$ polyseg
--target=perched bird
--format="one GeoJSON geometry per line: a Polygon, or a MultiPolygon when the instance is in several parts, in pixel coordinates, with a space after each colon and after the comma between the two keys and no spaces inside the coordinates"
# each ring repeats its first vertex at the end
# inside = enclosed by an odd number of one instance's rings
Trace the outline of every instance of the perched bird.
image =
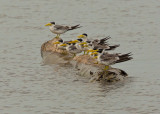
{"type": "Polygon", "coordinates": [[[76,43],[71,41],[71,43],[70,41],[66,47],[66,50],[70,53],[74,55],[73,57],[77,56],[75,55],[82,52],[81,50],[77,49],[75,45],[76,43]]]}
{"type": "Polygon", "coordinates": [[[85,33],[83,33],[83,34],[76,37],[83,39],[83,42],[86,42],[88,40],[87,36],[89,36],[85,33]]]}
{"type": "Polygon", "coordinates": [[[75,45],[77,49],[81,50],[81,45],[79,44],[83,42],[83,39],[77,39],[78,41],[75,45]]]}
{"type": "Polygon", "coordinates": [[[56,42],[54,42],[52,43],[57,45],[57,46],[62,44],[63,42],[63,40],[61,39],[56,42]]]}
{"type": "Polygon", "coordinates": [[[64,49],[65,51],[66,49],[67,44],[64,43],[58,46],[58,48],[62,50],[63,50],[64,53],[64,49]]]}
{"type": "Polygon", "coordinates": [[[66,50],[67,43],[71,41],[63,41],[63,39],[62,39],[58,40],[59,41],[52,43],[55,44],[56,44],[58,48],[59,49],[64,50],[62,51],[66,50]]]}
{"type": "Polygon", "coordinates": [[[119,47],[119,45],[109,46],[109,44],[108,44],[107,40],[111,38],[112,37],[108,36],[107,37],[100,39],[96,39],[92,41],[92,47],[94,50],[99,49],[103,49],[112,50],[116,48],[117,47],[119,47]]]}
{"type": "Polygon", "coordinates": [[[109,43],[107,41],[112,37],[108,36],[107,37],[100,39],[96,39],[92,41],[92,44],[95,45],[103,45],[109,43]]]}
{"type": "Polygon", "coordinates": [[[83,42],[83,39],[79,38],[81,39],[77,39],[79,42],[75,44],[76,48],[82,51],[84,51],[84,55],[85,53],[89,48],[87,44],[87,42],[83,42]]]}
{"type": "Polygon", "coordinates": [[[51,22],[47,24],[44,26],[49,26],[50,31],[55,34],[57,34],[56,38],[59,38],[60,34],[62,34],[70,30],[73,30],[81,27],[80,24],[73,26],[66,26],[60,25],[56,25],[55,22],[51,22]]]}
{"type": "Polygon", "coordinates": [[[109,65],[113,65],[113,64],[127,61],[133,59],[131,56],[130,58],[131,54],[132,53],[122,54],[117,53],[115,54],[109,54],[109,53],[104,51],[104,49],[100,49],[96,52],[98,52],[98,54],[97,58],[98,62],[103,64],[106,65],[104,70],[107,70],[109,67],[109,65]]]}
{"type": "Polygon", "coordinates": [[[75,56],[76,56],[77,53],[81,53],[82,51],[78,49],[77,48],[75,45],[76,44],[80,41],[77,40],[72,40],[74,41],[64,41],[63,44],[60,45],[61,48],[65,48],[67,51],[75,56]]]}
{"type": "Polygon", "coordinates": [[[112,37],[108,36],[104,38],[100,39],[96,39],[92,41],[89,41],[87,38],[88,35],[85,33],[83,34],[78,36],[79,39],[80,37],[83,41],[81,42],[86,42],[88,46],[88,49],[94,49],[95,50],[101,48],[101,49],[112,50],[120,46],[121,45],[116,45],[110,46],[107,41],[112,37]]]}
{"type": "Polygon", "coordinates": [[[106,37],[101,39],[100,40],[96,39],[92,41],[92,46],[94,50],[99,49],[112,50],[113,50],[121,45],[109,45],[107,41],[108,41],[108,39],[112,38],[109,36],[106,37]]]}
{"type": "Polygon", "coordinates": [[[56,42],[53,42],[53,44],[56,44],[58,48],[62,43],[63,45],[63,40],[61,39],[56,42]]]}
{"type": "Polygon", "coordinates": [[[83,42],[79,44],[80,46],[80,50],[83,51],[84,51],[84,56],[86,53],[86,51],[90,49],[90,48],[87,43],[88,42],[83,42]]]}

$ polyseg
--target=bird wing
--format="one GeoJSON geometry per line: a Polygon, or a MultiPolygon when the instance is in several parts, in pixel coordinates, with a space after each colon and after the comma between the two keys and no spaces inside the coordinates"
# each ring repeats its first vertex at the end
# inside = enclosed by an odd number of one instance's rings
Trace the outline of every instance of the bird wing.
{"type": "Polygon", "coordinates": [[[107,40],[111,38],[112,37],[108,36],[107,37],[100,39],[98,44],[101,45],[102,45],[107,43],[107,40]]]}
{"type": "Polygon", "coordinates": [[[95,45],[97,44],[93,45],[94,47],[94,49],[109,49],[110,48],[107,44],[101,45],[95,45]]]}
{"type": "Polygon", "coordinates": [[[71,50],[76,50],[77,49],[76,46],[73,45],[69,47],[71,50]]]}
{"type": "Polygon", "coordinates": [[[70,28],[68,26],[56,25],[53,27],[57,30],[68,30],[70,28]]]}
{"type": "Polygon", "coordinates": [[[100,57],[102,61],[110,61],[115,62],[117,59],[118,55],[116,54],[111,54],[105,53],[100,56],[100,57]]]}

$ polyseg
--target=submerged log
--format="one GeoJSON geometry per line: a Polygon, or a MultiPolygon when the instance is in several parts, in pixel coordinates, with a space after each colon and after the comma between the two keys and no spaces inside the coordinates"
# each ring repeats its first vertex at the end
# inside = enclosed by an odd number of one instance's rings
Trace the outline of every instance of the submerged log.
{"type": "Polygon", "coordinates": [[[85,76],[90,78],[90,82],[103,80],[109,82],[113,82],[117,81],[122,80],[127,76],[128,76],[126,72],[122,70],[117,68],[112,68],[110,65],[108,70],[104,70],[104,65],[102,64],[94,64],[98,61],[97,60],[93,58],[88,55],[81,55],[75,56],[73,59],[73,55],[72,55],[65,50],[58,49],[57,45],[52,43],[59,41],[61,39],[59,38],[53,38],[53,39],[46,42],[42,44],[41,49],[41,55],[43,59],[43,61],[47,64],[51,64],[55,62],[66,63],[64,64],[68,63],[72,64],[74,67],[74,68],[78,69],[79,73],[81,76],[85,76]],[[54,59],[55,61],[52,60],[54,59]]]}

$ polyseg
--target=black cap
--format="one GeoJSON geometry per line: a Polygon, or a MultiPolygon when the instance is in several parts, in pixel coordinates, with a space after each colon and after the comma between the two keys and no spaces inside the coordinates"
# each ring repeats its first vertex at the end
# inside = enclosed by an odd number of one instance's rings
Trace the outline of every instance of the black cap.
{"type": "Polygon", "coordinates": [[[81,42],[84,40],[80,39],[76,39],[81,42]]]}
{"type": "Polygon", "coordinates": [[[93,50],[96,50],[97,48],[98,47],[94,47],[93,50]]]}
{"type": "Polygon", "coordinates": [[[61,39],[58,41],[62,43],[64,41],[61,39]]]}
{"type": "Polygon", "coordinates": [[[51,24],[55,24],[55,22],[50,22],[51,24]]]}
{"type": "Polygon", "coordinates": [[[103,49],[98,49],[98,51],[96,52],[102,53],[103,49]]]}
{"type": "Polygon", "coordinates": [[[81,34],[84,35],[87,37],[88,35],[85,33],[81,34]]]}

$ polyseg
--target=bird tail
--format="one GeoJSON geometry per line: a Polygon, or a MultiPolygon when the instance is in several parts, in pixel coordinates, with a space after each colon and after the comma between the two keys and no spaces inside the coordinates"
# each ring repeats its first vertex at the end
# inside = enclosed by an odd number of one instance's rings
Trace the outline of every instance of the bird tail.
{"type": "Polygon", "coordinates": [[[79,23],[78,25],[72,26],[68,29],[70,30],[73,30],[81,27],[79,23]]]}
{"type": "Polygon", "coordinates": [[[113,50],[121,45],[112,45],[114,46],[109,46],[110,48],[109,49],[105,49],[106,51],[109,50],[113,50]]]}
{"type": "Polygon", "coordinates": [[[112,37],[108,36],[99,40],[101,41],[97,44],[104,45],[102,44],[106,44],[107,43],[105,42],[111,38],[112,37]]]}
{"type": "Polygon", "coordinates": [[[134,59],[130,56],[132,55],[131,52],[126,54],[120,55],[119,56],[119,60],[115,62],[118,63],[128,61],[132,59],[134,59]]]}

